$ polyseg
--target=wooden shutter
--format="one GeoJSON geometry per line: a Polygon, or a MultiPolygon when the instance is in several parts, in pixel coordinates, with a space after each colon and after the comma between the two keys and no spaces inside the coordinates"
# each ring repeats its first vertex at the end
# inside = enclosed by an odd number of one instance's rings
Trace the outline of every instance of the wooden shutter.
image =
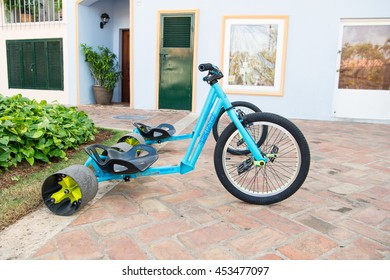
{"type": "Polygon", "coordinates": [[[21,52],[22,48],[21,43],[18,41],[6,41],[7,53],[8,78],[9,89],[10,88],[22,88],[23,86],[22,73],[22,56],[21,52]]]}
{"type": "Polygon", "coordinates": [[[38,41],[34,43],[34,60],[35,58],[34,64],[35,84],[35,88],[44,89],[42,88],[47,88],[48,80],[47,76],[48,74],[46,62],[46,45],[44,41],[38,41]]]}
{"type": "Polygon", "coordinates": [[[41,39],[37,40],[9,40],[6,42],[7,50],[7,56],[8,76],[9,88],[32,89],[46,89],[63,90],[63,62],[62,39],[41,39]]]}
{"type": "Polygon", "coordinates": [[[58,40],[54,41],[47,41],[47,57],[48,79],[48,89],[63,89],[63,82],[62,49],[62,40],[58,40]]]}
{"type": "Polygon", "coordinates": [[[23,68],[22,72],[23,78],[23,88],[35,88],[34,83],[34,66],[33,53],[33,49],[34,43],[30,41],[24,41],[22,44],[22,50],[23,68]]]}

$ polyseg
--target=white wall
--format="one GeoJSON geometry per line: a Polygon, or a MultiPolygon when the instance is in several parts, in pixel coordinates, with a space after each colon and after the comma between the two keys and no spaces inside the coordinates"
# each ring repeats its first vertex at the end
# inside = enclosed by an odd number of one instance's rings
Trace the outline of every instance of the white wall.
{"type": "Polygon", "coordinates": [[[63,38],[63,47],[68,44],[67,38],[63,35],[66,33],[66,27],[65,23],[56,23],[39,23],[6,25],[2,27],[0,25],[0,94],[7,96],[11,96],[20,93],[31,99],[35,99],[39,101],[46,100],[50,102],[55,101],[65,104],[69,104],[69,91],[68,84],[69,86],[68,65],[67,61],[69,57],[68,48],[64,47],[63,51],[64,61],[64,91],[56,90],[42,90],[20,89],[9,89],[8,86],[7,54],[6,49],[6,40],[38,39],[55,38],[63,38]]]}
{"type": "Polygon", "coordinates": [[[76,94],[77,90],[76,85],[76,50],[75,22],[76,18],[74,12],[75,8],[74,4],[75,0],[72,1],[63,1],[63,22],[50,22],[21,25],[16,24],[12,25],[5,25],[0,28],[0,93],[7,96],[11,96],[20,93],[29,98],[39,100],[46,100],[49,102],[58,101],[58,103],[76,105],[76,94]],[[42,90],[16,89],[9,89],[8,86],[7,60],[6,53],[6,40],[35,39],[40,39],[44,38],[63,38],[64,91],[42,90]]]}
{"type": "MultiPolygon", "coordinates": [[[[256,104],[263,110],[278,113],[290,118],[316,119],[331,120],[333,95],[335,90],[337,53],[341,18],[380,18],[389,17],[389,0],[344,0],[340,1],[282,0],[240,0],[172,0],[156,1],[134,0],[134,51],[133,62],[134,108],[155,109],[157,50],[157,11],[168,10],[199,10],[197,64],[204,62],[211,62],[217,65],[221,65],[221,51],[222,19],[224,15],[289,15],[289,20],[284,93],[284,97],[234,95],[228,95],[233,100],[245,100],[256,104]]],[[[105,45],[120,56],[121,50],[119,30],[129,28],[129,0],[85,0],[78,7],[78,26],[76,30],[75,0],[64,1],[64,16],[65,22],[61,23],[18,27],[0,27],[0,93],[7,95],[21,93],[28,97],[40,100],[44,99],[50,101],[57,100],[61,103],[75,105],[77,101],[76,92],[80,93],[79,100],[80,104],[89,104],[94,102],[91,86],[93,81],[78,44],[85,43],[92,45],[105,45]],[[64,91],[20,90],[8,89],[8,83],[5,40],[10,39],[41,38],[59,38],[63,38],[64,50],[64,91]],[[99,28],[100,16],[105,11],[112,18],[103,30],[99,28]]],[[[201,79],[203,75],[196,71],[196,111],[200,111],[209,88],[201,79]]],[[[120,101],[119,85],[114,92],[114,101],[120,101]]]]}
{"type": "Polygon", "coordinates": [[[63,1],[63,15],[66,25],[66,32],[65,36],[66,40],[66,45],[64,42],[64,52],[65,49],[68,55],[64,60],[66,59],[67,71],[63,74],[67,77],[66,82],[66,86],[68,90],[68,94],[69,98],[67,104],[76,105],[77,103],[77,95],[76,97],[77,90],[77,86],[76,82],[77,78],[76,63],[76,53],[78,50],[76,47],[76,38],[75,34],[76,26],[76,18],[74,1],[63,1]]]}
{"type": "MultiPolygon", "coordinates": [[[[284,0],[240,0],[201,0],[197,1],[175,0],[156,1],[136,0],[134,7],[134,80],[134,108],[155,109],[156,78],[157,14],[158,10],[199,10],[198,43],[197,63],[208,62],[220,65],[221,49],[222,19],[224,15],[289,15],[289,20],[284,93],[284,97],[233,95],[229,95],[231,100],[246,100],[259,106],[262,110],[278,113],[290,118],[314,119],[331,120],[332,103],[336,76],[336,62],[340,24],[341,18],[372,18],[389,17],[389,10],[390,6],[388,0],[344,0],[340,1],[284,0]]],[[[196,111],[200,111],[208,91],[208,86],[201,80],[202,74],[196,74],[196,111]]]]}

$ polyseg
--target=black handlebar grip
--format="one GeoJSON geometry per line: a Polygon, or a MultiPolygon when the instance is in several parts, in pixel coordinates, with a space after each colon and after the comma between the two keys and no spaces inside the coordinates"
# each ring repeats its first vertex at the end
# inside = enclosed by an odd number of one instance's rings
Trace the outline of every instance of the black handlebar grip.
{"type": "Polygon", "coordinates": [[[202,65],[201,63],[198,67],[199,71],[203,72],[206,71],[214,69],[214,66],[210,63],[203,63],[202,65]]]}

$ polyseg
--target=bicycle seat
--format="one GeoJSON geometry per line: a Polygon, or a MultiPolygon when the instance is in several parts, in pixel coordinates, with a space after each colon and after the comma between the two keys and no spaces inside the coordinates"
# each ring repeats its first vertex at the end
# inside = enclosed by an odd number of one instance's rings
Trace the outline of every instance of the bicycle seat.
{"type": "Polygon", "coordinates": [[[156,140],[160,139],[167,138],[175,134],[176,131],[174,127],[170,124],[163,123],[159,125],[156,127],[151,127],[147,125],[140,123],[137,122],[133,124],[138,130],[143,137],[149,139],[156,140]]]}
{"type": "Polygon", "coordinates": [[[134,146],[130,150],[126,151],[121,151],[115,148],[99,144],[94,144],[86,147],[85,150],[88,155],[94,160],[103,171],[114,174],[128,174],[140,172],[144,171],[148,168],[158,159],[158,155],[156,149],[151,146],[142,144],[134,146]]]}

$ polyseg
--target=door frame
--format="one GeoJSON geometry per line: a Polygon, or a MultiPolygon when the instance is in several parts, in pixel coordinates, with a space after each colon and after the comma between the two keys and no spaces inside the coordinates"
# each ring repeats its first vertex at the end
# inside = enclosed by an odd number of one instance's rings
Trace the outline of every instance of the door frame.
{"type": "Polygon", "coordinates": [[[198,14],[199,10],[160,10],[157,14],[157,35],[156,40],[157,44],[156,51],[156,73],[155,108],[159,110],[159,95],[160,73],[160,49],[161,45],[160,41],[161,31],[161,15],[171,15],[175,16],[184,15],[193,15],[194,19],[193,56],[193,66],[192,73],[193,71],[192,80],[192,91],[191,108],[192,106],[191,112],[195,112],[196,108],[196,88],[197,66],[196,64],[197,60],[198,34],[198,14]]]}
{"type": "MultiPolygon", "coordinates": [[[[124,49],[124,32],[128,32],[129,40],[127,44],[128,50],[128,54],[127,58],[129,61],[128,72],[128,76],[127,76],[129,80],[128,90],[128,94],[127,98],[129,103],[130,103],[130,88],[131,83],[130,70],[131,61],[130,50],[130,29],[128,28],[122,28],[124,29],[120,29],[120,46],[121,62],[120,60],[122,70],[122,74],[123,74],[123,70],[124,54],[125,54],[124,49]]],[[[122,79],[121,82],[121,86],[120,99],[122,103],[126,101],[123,100],[124,95],[123,92],[124,79],[122,79]]]]}

